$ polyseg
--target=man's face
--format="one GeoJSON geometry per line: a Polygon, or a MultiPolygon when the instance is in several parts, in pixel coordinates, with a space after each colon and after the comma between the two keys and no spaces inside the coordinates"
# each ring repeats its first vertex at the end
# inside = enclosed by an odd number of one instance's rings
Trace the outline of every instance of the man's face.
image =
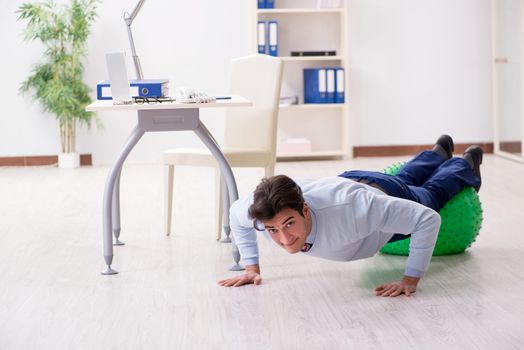
{"type": "Polygon", "coordinates": [[[271,219],[263,222],[264,226],[271,237],[275,242],[281,246],[288,252],[292,254],[296,253],[301,250],[311,229],[311,215],[307,204],[304,204],[303,213],[304,217],[294,209],[286,208],[279,212],[271,219]]]}

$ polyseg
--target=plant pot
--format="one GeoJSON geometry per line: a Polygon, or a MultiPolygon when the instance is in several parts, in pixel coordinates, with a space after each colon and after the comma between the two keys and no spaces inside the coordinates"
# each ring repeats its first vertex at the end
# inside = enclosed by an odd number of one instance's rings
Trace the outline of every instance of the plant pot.
{"type": "Polygon", "coordinates": [[[69,169],[78,168],[80,165],[80,156],[77,152],[74,152],[70,153],[59,153],[58,156],[58,167],[62,169],[69,169]]]}

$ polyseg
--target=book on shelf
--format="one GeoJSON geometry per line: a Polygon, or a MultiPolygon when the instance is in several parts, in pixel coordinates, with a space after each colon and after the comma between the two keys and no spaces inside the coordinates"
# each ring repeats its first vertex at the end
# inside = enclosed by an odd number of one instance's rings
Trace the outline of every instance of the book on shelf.
{"type": "Polygon", "coordinates": [[[258,21],[257,32],[257,37],[258,37],[257,41],[258,47],[258,53],[261,54],[266,54],[268,53],[267,48],[267,22],[265,21],[258,21]]]}
{"type": "Polygon", "coordinates": [[[335,101],[335,69],[333,68],[327,68],[326,71],[326,103],[334,103],[335,101]]]}
{"type": "MultiPolygon", "coordinates": [[[[169,79],[145,79],[143,80],[130,80],[129,84],[130,86],[130,97],[164,97],[169,96],[169,79]]],[[[110,80],[102,80],[97,83],[97,100],[112,100],[112,93],[110,84],[110,80]]]]}
{"type": "Polygon", "coordinates": [[[344,103],[345,84],[344,77],[344,69],[340,67],[334,68],[307,68],[303,70],[304,88],[304,104],[312,104],[344,103]],[[337,81],[337,76],[339,80],[337,81]]]}
{"type": "Polygon", "coordinates": [[[306,57],[325,56],[336,56],[336,51],[291,51],[291,56],[294,57],[306,57]]]}
{"type": "Polygon", "coordinates": [[[297,96],[282,96],[284,97],[280,97],[279,105],[281,106],[285,106],[298,105],[299,99],[299,97],[297,96]]]}
{"type": "Polygon", "coordinates": [[[278,22],[276,21],[268,21],[267,27],[268,29],[268,54],[272,56],[278,56],[278,22]]]}
{"type": "Polygon", "coordinates": [[[274,8],[275,4],[275,0],[257,0],[257,5],[258,9],[267,9],[274,8]]]}
{"type": "Polygon", "coordinates": [[[345,101],[345,73],[343,68],[336,68],[335,71],[335,85],[336,83],[335,103],[344,103],[345,101]]]}
{"type": "Polygon", "coordinates": [[[326,68],[312,68],[310,69],[304,69],[303,73],[304,81],[304,103],[327,103],[327,91],[326,86],[327,82],[326,77],[326,68]]]}
{"type": "Polygon", "coordinates": [[[263,54],[267,54],[273,56],[278,56],[278,48],[279,44],[278,33],[278,21],[258,21],[257,30],[257,41],[258,53],[263,54]]]}

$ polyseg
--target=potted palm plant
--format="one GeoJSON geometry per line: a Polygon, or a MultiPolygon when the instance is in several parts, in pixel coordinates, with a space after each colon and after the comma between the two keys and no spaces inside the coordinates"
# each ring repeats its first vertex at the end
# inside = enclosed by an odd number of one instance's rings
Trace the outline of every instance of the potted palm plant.
{"type": "Polygon", "coordinates": [[[46,112],[53,113],[58,122],[60,129],[61,152],[59,156],[59,168],[66,168],[79,167],[79,156],[76,150],[76,128],[78,123],[82,123],[90,127],[96,115],[85,111],[85,106],[91,102],[88,86],[83,82],[83,75],[84,67],[82,61],[86,53],[86,44],[91,25],[96,17],[95,11],[98,0],[72,0],[67,4],[57,5],[51,0],[41,2],[31,3],[23,3],[18,10],[19,15],[18,20],[28,21],[25,30],[25,39],[31,41],[38,40],[44,44],[45,50],[41,61],[35,64],[29,76],[21,83],[20,93],[31,91],[34,99],[38,101],[46,112]]]}

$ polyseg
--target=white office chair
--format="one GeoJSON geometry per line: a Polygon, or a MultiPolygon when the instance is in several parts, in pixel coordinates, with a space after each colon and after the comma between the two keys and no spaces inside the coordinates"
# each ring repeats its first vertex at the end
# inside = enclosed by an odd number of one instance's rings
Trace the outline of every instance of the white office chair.
{"type": "MultiPolygon", "coordinates": [[[[227,109],[224,141],[221,148],[231,167],[264,167],[266,176],[273,176],[276,159],[276,145],[277,121],[282,71],[282,61],[275,57],[259,54],[233,59],[232,64],[230,94],[243,96],[253,102],[253,107],[235,108],[227,109]]],[[[224,219],[224,227],[227,237],[223,240],[229,243],[229,202],[228,195],[224,195],[226,190],[225,185],[221,178],[217,162],[207,149],[180,149],[165,150],[164,161],[166,171],[165,194],[165,232],[168,236],[171,232],[173,212],[174,167],[180,165],[215,167],[216,189],[215,201],[218,209],[217,218],[217,240],[221,239],[222,225],[224,219]]]]}

